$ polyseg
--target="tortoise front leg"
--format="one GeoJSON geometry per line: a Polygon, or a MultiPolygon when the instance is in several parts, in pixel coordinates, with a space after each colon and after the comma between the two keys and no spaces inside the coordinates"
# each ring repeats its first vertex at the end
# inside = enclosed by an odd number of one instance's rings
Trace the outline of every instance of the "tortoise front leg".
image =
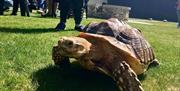
{"type": "Polygon", "coordinates": [[[133,70],[131,69],[127,63],[123,61],[123,62],[115,64],[116,65],[113,71],[113,76],[118,86],[121,91],[144,91],[142,87],[141,88],[141,84],[137,77],[137,76],[133,70]]]}
{"type": "Polygon", "coordinates": [[[59,51],[58,46],[54,46],[52,50],[52,58],[54,62],[54,64],[57,66],[61,66],[59,67],[65,68],[70,66],[70,62],[69,57],[62,56],[59,51]]]}

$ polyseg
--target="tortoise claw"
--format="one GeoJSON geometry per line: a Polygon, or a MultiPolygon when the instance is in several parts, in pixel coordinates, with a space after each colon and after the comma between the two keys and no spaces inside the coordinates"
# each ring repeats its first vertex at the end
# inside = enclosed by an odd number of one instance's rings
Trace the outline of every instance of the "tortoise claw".
{"type": "Polygon", "coordinates": [[[126,62],[120,62],[122,63],[118,63],[116,68],[115,69],[113,73],[113,76],[118,86],[121,91],[144,91],[142,87],[141,88],[141,84],[137,77],[137,75],[135,73],[129,66],[126,62]]]}

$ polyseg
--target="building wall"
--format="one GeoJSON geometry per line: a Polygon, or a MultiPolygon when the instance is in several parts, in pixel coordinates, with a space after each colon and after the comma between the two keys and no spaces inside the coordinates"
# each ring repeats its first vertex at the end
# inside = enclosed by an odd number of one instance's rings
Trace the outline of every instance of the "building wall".
{"type": "Polygon", "coordinates": [[[89,0],[88,3],[89,4],[101,4],[102,6],[102,3],[107,3],[107,0],[89,0]]]}
{"type": "Polygon", "coordinates": [[[137,18],[144,18],[146,19],[151,18],[159,20],[162,20],[167,19],[169,21],[176,21],[177,19],[175,6],[176,0],[108,0],[108,4],[113,4],[118,5],[127,6],[131,7],[130,16],[130,17],[137,18]]]}

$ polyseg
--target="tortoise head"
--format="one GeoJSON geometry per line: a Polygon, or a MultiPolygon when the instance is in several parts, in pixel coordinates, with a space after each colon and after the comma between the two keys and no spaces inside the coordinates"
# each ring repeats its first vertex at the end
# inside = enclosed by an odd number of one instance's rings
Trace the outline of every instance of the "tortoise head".
{"type": "Polygon", "coordinates": [[[89,52],[91,45],[91,43],[86,40],[86,39],[78,37],[62,37],[58,42],[58,48],[61,55],[64,56],[74,58],[78,58],[89,52]]]}

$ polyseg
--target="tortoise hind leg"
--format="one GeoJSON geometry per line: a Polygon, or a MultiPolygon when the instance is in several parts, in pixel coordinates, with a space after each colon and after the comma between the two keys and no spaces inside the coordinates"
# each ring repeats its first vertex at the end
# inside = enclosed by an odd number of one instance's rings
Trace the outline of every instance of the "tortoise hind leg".
{"type": "Polygon", "coordinates": [[[52,50],[52,58],[54,62],[54,63],[56,66],[60,66],[62,68],[66,68],[70,66],[70,62],[69,57],[60,56],[62,55],[59,53],[58,46],[54,46],[52,50]]]}
{"type": "Polygon", "coordinates": [[[141,88],[141,84],[140,81],[137,79],[137,75],[135,73],[129,66],[126,62],[122,62],[115,65],[118,65],[114,67],[116,67],[113,72],[113,76],[118,86],[121,91],[144,91],[142,87],[141,88]]]}

